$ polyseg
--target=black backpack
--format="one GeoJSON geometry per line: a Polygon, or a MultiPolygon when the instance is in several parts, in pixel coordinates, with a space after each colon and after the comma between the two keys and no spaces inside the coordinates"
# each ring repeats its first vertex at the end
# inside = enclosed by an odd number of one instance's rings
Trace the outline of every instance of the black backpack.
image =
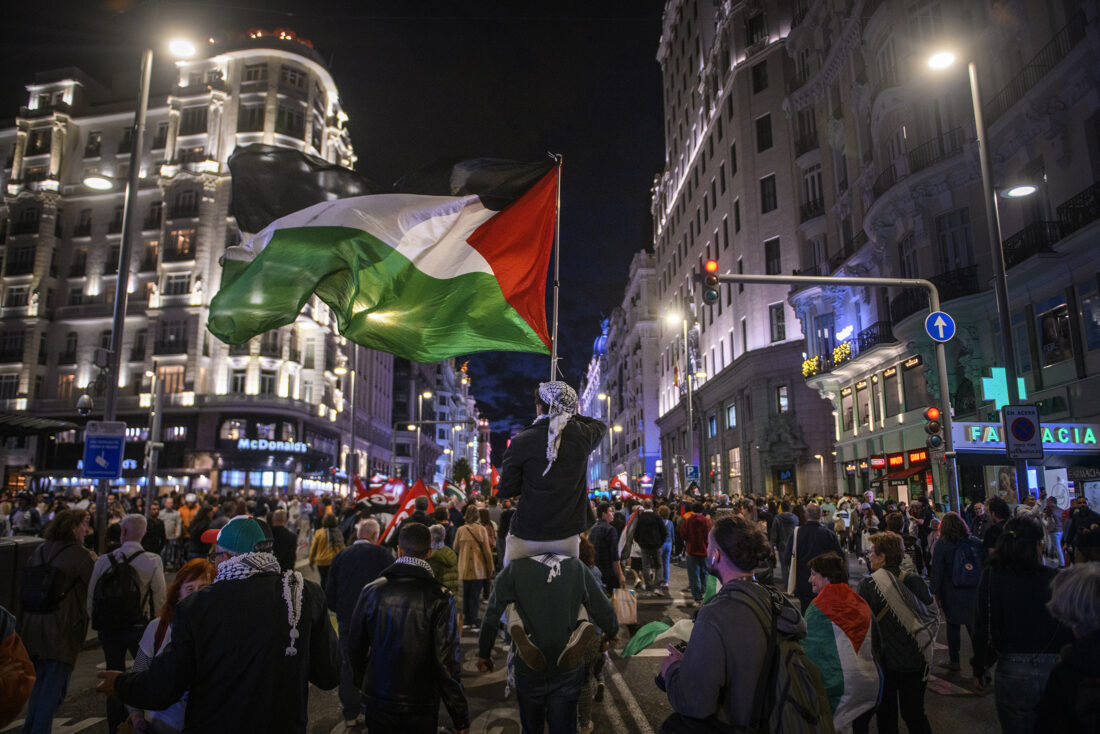
{"type": "Polygon", "coordinates": [[[982,571],[981,552],[982,548],[979,541],[975,538],[966,538],[959,543],[955,550],[952,565],[952,583],[957,587],[977,587],[980,580],[982,571]]]}
{"type": "Polygon", "coordinates": [[[140,577],[131,562],[145,551],[138,551],[119,561],[113,552],[108,554],[110,565],[99,578],[94,588],[92,614],[92,628],[98,631],[107,630],[120,630],[144,624],[153,617],[152,602],[152,584],[148,586],[143,593],[140,577]]]}
{"type": "Polygon", "coordinates": [[[46,562],[26,565],[23,570],[20,593],[20,600],[23,611],[41,614],[53,613],[59,608],[62,602],[79,581],[79,576],[70,583],[65,584],[67,575],[64,570],[53,565],[56,558],[70,546],[64,543],[46,562]]]}

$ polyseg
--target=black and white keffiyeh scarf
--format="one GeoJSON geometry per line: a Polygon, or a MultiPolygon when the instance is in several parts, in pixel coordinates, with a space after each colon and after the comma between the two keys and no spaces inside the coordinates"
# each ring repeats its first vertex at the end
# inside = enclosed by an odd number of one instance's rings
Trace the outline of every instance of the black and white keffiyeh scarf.
{"type": "Polygon", "coordinates": [[[561,433],[568,422],[576,412],[578,399],[576,393],[567,383],[560,381],[552,381],[539,384],[538,393],[541,400],[550,406],[548,417],[549,422],[548,435],[547,456],[548,464],[542,475],[547,474],[557,457],[561,439],[561,433]]]}
{"type": "MultiPolygon", "coordinates": [[[[243,580],[260,573],[281,573],[281,569],[274,554],[263,552],[253,552],[230,557],[218,565],[214,583],[229,580],[243,580]]],[[[290,628],[289,634],[290,642],[285,651],[285,656],[293,656],[297,655],[296,642],[299,636],[298,625],[301,617],[304,582],[301,573],[293,570],[281,574],[283,583],[283,597],[287,607],[287,617],[290,628]]]]}

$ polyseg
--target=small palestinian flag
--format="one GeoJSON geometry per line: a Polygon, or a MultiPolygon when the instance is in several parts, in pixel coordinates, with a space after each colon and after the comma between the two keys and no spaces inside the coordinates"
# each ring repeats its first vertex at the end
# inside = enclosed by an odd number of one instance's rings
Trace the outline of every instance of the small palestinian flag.
{"type": "Polygon", "coordinates": [[[445,481],[442,490],[443,496],[448,499],[456,499],[464,502],[467,498],[464,492],[460,488],[449,481],[445,481]]]}

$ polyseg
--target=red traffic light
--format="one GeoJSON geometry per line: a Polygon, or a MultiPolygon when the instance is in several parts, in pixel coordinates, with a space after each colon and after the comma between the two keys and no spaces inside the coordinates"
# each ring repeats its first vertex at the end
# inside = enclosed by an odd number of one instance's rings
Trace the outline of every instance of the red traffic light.
{"type": "Polygon", "coordinates": [[[926,409],[924,413],[924,418],[929,421],[937,421],[940,419],[941,411],[937,407],[933,406],[926,409]]]}
{"type": "Polygon", "coordinates": [[[706,260],[703,267],[706,273],[717,273],[719,266],[717,260],[709,259],[711,260],[706,260]]]}

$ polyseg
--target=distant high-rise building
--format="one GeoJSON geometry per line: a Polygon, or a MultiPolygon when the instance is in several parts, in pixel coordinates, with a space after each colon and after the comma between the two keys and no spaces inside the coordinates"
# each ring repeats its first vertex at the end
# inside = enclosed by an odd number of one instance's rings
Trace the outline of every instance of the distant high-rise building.
{"type": "Polygon", "coordinates": [[[717,260],[720,273],[790,274],[802,267],[802,215],[795,201],[804,181],[796,175],[799,148],[808,145],[809,126],[802,129],[788,115],[788,90],[796,69],[785,40],[796,17],[790,3],[768,2],[713,3],[704,0],[669,0],[665,7],[658,57],[663,76],[666,167],[655,181],[652,198],[658,324],[656,354],[663,483],[671,492],[684,490],[684,466],[700,466],[700,485],[705,492],[793,494],[821,491],[820,455],[831,465],[832,431],[828,402],[806,386],[801,373],[805,343],[786,285],[723,285],[717,303],[703,305],[692,278],[707,259],[717,260]],[[694,434],[688,439],[688,383],[692,385],[694,434]]]}
{"type": "MultiPolygon", "coordinates": [[[[0,240],[3,250],[0,368],[0,408],[84,423],[75,406],[81,394],[93,398],[93,420],[103,406],[102,354],[109,346],[122,223],[125,180],[132,165],[140,166],[139,231],[135,233],[121,365],[118,416],[129,427],[121,489],[143,484],[142,460],[155,374],[166,395],[158,484],[164,489],[221,488],[287,491],[343,489],[350,445],[349,397],[352,368],[358,364],[356,450],[362,474],[391,471],[393,356],[359,348],[358,358],[336,331],[335,319],[323,303],[312,297],[295,323],[265,333],[240,346],[226,346],[206,332],[208,305],[220,282],[220,255],[240,237],[229,212],[230,178],[226,160],[236,147],[256,143],[286,146],[350,167],[355,161],[337,88],[319,53],[286,30],[276,35],[254,31],[247,37],[202,46],[196,59],[178,63],[173,88],[150,101],[144,149],[130,156],[134,99],[119,98],[76,69],[38,73],[13,127],[0,130],[0,141],[10,152],[3,175],[0,240]],[[113,190],[94,190],[81,183],[92,173],[115,180],[113,190]]],[[[32,475],[61,487],[90,486],[80,476],[83,429],[60,432],[44,445],[34,438],[16,442],[7,457],[6,485],[17,486],[32,475]]]]}

